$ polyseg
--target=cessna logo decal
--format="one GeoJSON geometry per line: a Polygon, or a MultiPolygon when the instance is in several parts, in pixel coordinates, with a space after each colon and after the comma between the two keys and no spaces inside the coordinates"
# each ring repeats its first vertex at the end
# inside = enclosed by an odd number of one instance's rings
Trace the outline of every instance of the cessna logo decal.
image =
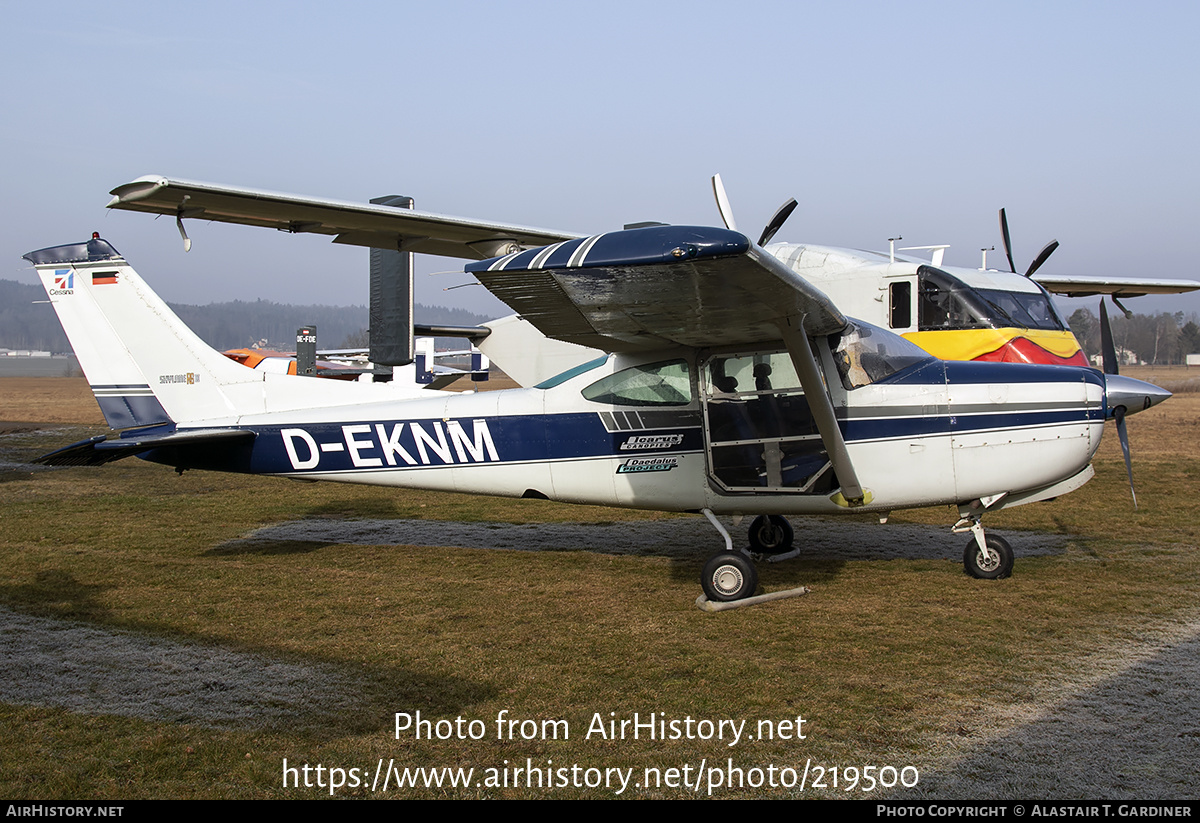
{"type": "Polygon", "coordinates": [[[681,433],[670,435],[653,435],[631,436],[620,446],[620,450],[660,450],[674,447],[683,443],[684,437],[681,433]]]}
{"type": "Polygon", "coordinates": [[[49,291],[51,296],[73,294],[73,289],[74,271],[70,269],[55,270],[53,277],[53,286],[49,291]]]}
{"type": "Polygon", "coordinates": [[[500,460],[485,419],[478,419],[465,424],[470,427],[470,435],[460,420],[449,420],[443,425],[442,421],[410,422],[345,425],[340,427],[341,438],[320,443],[306,428],[287,428],[280,431],[285,450],[294,470],[318,469],[322,454],[346,452],[354,468],[378,468],[398,466],[441,465],[492,462],[500,460]]]}

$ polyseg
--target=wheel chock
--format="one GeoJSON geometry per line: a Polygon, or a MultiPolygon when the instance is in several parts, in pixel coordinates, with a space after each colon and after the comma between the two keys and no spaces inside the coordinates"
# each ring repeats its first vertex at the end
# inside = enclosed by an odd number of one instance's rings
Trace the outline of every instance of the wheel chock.
{"type": "Polygon", "coordinates": [[[797,597],[808,593],[812,590],[805,586],[776,592],[772,592],[728,602],[711,601],[702,593],[695,602],[699,609],[709,612],[718,612],[751,605],[755,605],[771,601],[797,597]]]}

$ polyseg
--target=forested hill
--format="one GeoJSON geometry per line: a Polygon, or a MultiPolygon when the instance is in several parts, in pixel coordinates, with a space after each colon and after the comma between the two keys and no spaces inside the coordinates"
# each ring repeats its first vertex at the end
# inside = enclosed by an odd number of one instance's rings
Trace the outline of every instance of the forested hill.
{"type": "MultiPolygon", "coordinates": [[[[179,317],[206,342],[219,350],[243,347],[264,339],[289,350],[293,348],[296,328],[310,323],[316,326],[320,348],[364,345],[363,334],[369,317],[366,306],[295,306],[258,299],[252,302],[236,301],[206,305],[170,304],[179,317]]],[[[68,352],[70,347],[44,291],[40,286],[0,279],[0,348],[48,350],[54,352],[68,352]]],[[[445,325],[474,325],[492,319],[463,310],[417,304],[414,314],[418,323],[445,325]]]]}

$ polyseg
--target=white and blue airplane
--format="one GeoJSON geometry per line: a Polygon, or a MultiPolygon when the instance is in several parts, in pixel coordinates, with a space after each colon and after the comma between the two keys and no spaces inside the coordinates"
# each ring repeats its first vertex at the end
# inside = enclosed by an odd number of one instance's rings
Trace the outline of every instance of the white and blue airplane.
{"type": "Polygon", "coordinates": [[[876,512],[951,504],[959,509],[955,531],[972,533],[964,554],[965,571],[978,578],[1003,578],[1012,572],[1013,551],[1002,538],[984,532],[981,517],[1001,509],[1061,496],[1087,483],[1106,419],[1140,411],[1170,396],[1151,384],[1082,367],[943,361],[889,331],[848,318],[820,291],[747,237],[730,229],[656,225],[525,248],[504,244],[513,227],[486,228],[508,252],[465,267],[546,337],[596,349],[604,353],[532,387],[462,395],[402,385],[330,381],[247,369],[207,346],[179,320],[108,242],[98,239],[29,253],[110,426],[117,432],[75,444],[41,458],[51,465],[96,465],[133,455],[180,469],[201,469],[705,514],[725,543],[704,567],[701,583],[709,600],[734,601],[755,593],[758,574],[748,550],[738,548],[717,515],[751,515],[750,548],[765,553],[786,551],[793,536],[784,516],[876,512]]]}

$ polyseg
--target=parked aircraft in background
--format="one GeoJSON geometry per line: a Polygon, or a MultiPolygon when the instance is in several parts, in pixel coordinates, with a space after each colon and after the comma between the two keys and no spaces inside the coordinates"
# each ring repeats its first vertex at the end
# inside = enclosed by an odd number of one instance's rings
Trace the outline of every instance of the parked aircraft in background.
{"type": "MultiPolygon", "coordinates": [[[[416,339],[417,356],[408,367],[398,367],[388,372],[388,379],[406,381],[424,388],[441,389],[467,376],[475,383],[488,381],[489,360],[476,348],[458,350],[436,351],[434,337],[420,337],[416,339]]],[[[370,361],[368,348],[317,350],[312,375],[326,379],[353,380],[375,378],[377,370],[370,361]]],[[[297,353],[257,348],[241,348],[223,351],[224,356],[249,368],[278,373],[295,375],[299,373],[297,353]]]]}
{"type": "MultiPolygon", "coordinates": [[[[1023,274],[1018,274],[1013,258],[1006,214],[1001,209],[1001,234],[1010,271],[956,267],[942,265],[945,246],[920,247],[932,252],[929,261],[896,253],[894,246],[887,253],[771,241],[797,204],[791,199],[771,220],[756,243],[795,273],[821,290],[847,315],[890,329],[942,359],[1078,365],[1088,365],[1079,345],[1050,298],[1049,291],[1073,297],[1107,293],[1114,298],[1200,290],[1199,281],[1164,278],[1122,278],[1049,275],[1034,276],[1059,244],[1054,240],[1043,249],[1023,274]]],[[[289,232],[331,235],[337,243],[477,260],[581,237],[575,234],[400,209],[174,179],[151,175],[114,188],[110,208],[175,216],[182,234],[184,218],[270,227],[289,232]]],[[[719,174],[712,179],[718,207],[727,228],[737,229],[719,174]]],[[[530,321],[532,307],[509,304],[530,321]]],[[[504,368],[501,350],[488,353],[504,368]]],[[[595,348],[580,338],[570,341],[595,348]]]]}

